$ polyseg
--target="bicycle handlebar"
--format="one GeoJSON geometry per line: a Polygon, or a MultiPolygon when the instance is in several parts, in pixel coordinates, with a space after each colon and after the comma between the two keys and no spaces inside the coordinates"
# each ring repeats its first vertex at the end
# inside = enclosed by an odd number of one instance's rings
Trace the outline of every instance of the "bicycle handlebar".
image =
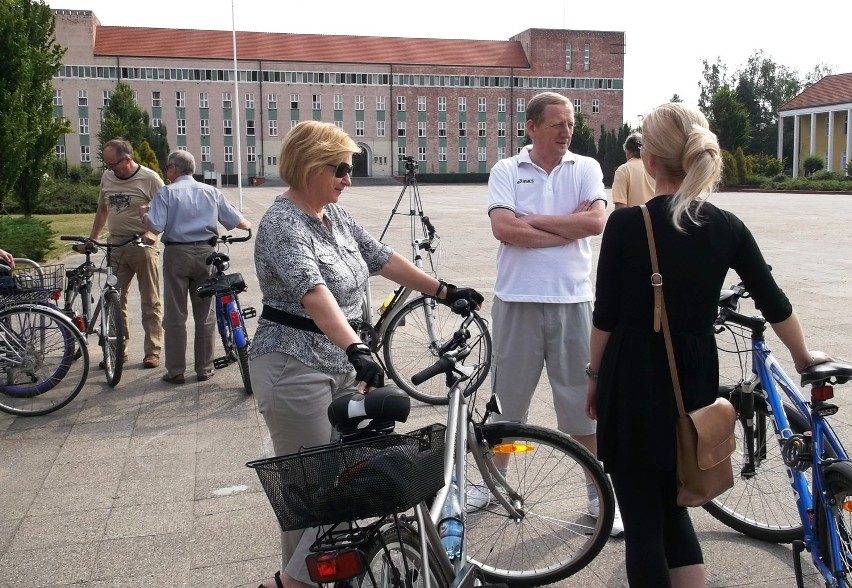
{"type": "Polygon", "coordinates": [[[438,350],[439,358],[434,364],[413,375],[410,380],[413,384],[418,385],[442,373],[451,374],[455,368],[458,362],[466,358],[471,350],[463,348],[471,336],[468,327],[477,315],[465,300],[458,300],[451,308],[454,313],[461,315],[464,319],[455,332],[443,346],[438,350]]]}
{"type": "Polygon", "coordinates": [[[215,242],[227,244],[249,241],[252,237],[252,233],[251,229],[246,229],[247,235],[243,237],[234,237],[230,235],[223,235],[217,238],[215,242]]]}
{"type": "Polygon", "coordinates": [[[143,244],[140,235],[134,235],[125,241],[120,243],[114,243],[100,242],[92,238],[80,236],[60,236],[60,240],[65,241],[74,241],[86,244],[90,243],[96,246],[108,249],[120,247],[127,245],[134,242],[138,245],[143,244]]]}

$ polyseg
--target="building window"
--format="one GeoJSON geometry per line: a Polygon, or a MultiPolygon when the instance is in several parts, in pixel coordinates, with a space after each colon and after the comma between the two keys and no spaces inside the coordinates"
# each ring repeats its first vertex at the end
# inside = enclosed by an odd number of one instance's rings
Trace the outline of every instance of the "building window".
{"type": "Polygon", "coordinates": [[[224,149],[224,162],[228,163],[232,163],[233,161],[233,147],[231,146],[225,146],[224,149]]]}
{"type": "Polygon", "coordinates": [[[377,137],[384,137],[385,135],[385,121],[377,121],[376,124],[376,133],[377,137]]]}
{"type": "Polygon", "coordinates": [[[364,109],[364,103],[365,105],[364,96],[362,95],[356,95],[355,100],[355,110],[358,111],[363,111],[364,109]]]}
{"type": "Polygon", "coordinates": [[[385,109],[385,97],[383,96],[377,96],[376,99],[376,110],[379,111],[384,111],[385,109]]]}
{"type": "Polygon", "coordinates": [[[446,137],[447,135],[447,131],[446,122],[444,121],[439,121],[438,124],[438,136],[441,137],[446,137]]]}
{"type": "Polygon", "coordinates": [[[202,163],[209,163],[211,160],[211,146],[201,146],[200,150],[202,163]]]}
{"type": "Polygon", "coordinates": [[[61,106],[63,105],[62,98],[62,91],[55,88],[54,92],[53,103],[54,106],[61,106]]]}
{"type": "Polygon", "coordinates": [[[232,124],[232,120],[230,119],[224,119],[223,122],[223,134],[227,136],[229,136],[233,134],[232,124]]]}
{"type": "Polygon", "coordinates": [[[398,121],[398,131],[397,133],[398,137],[405,137],[406,135],[406,122],[404,121],[398,121]]]}
{"type": "Polygon", "coordinates": [[[343,109],[343,100],[342,95],[334,95],[333,100],[333,109],[336,111],[342,111],[343,109]]]}
{"type": "Polygon", "coordinates": [[[525,111],[525,99],[523,98],[518,98],[516,102],[516,112],[520,113],[524,113],[525,111]]]}
{"type": "Polygon", "coordinates": [[[466,135],[466,122],[462,121],[461,120],[458,124],[458,136],[461,137],[465,137],[466,135]]]}
{"type": "Polygon", "coordinates": [[[600,103],[599,99],[592,99],[592,113],[599,113],[600,111],[600,103]]]}
{"type": "Polygon", "coordinates": [[[398,147],[398,160],[400,160],[406,157],[407,155],[406,149],[405,146],[402,146],[398,147]]]}
{"type": "Polygon", "coordinates": [[[110,104],[112,91],[110,90],[103,90],[102,93],[102,106],[107,108],[110,104]]]}
{"type": "Polygon", "coordinates": [[[176,135],[181,136],[186,135],[186,119],[176,119],[176,135]]]}
{"type": "Polygon", "coordinates": [[[199,93],[199,108],[209,108],[209,96],[208,92],[203,92],[199,93]]]}
{"type": "Polygon", "coordinates": [[[406,100],[405,96],[397,96],[397,111],[404,112],[406,109],[406,100]]]}
{"type": "Polygon", "coordinates": [[[247,162],[251,163],[257,161],[256,150],[256,146],[247,146],[247,162]]]}
{"type": "Polygon", "coordinates": [[[578,113],[582,112],[582,100],[578,98],[574,100],[574,109],[575,113],[578,113]]]}
{"type": "Polygon", "coordinates": [[[486,147],[480,147],[482,146],[478,147],[478,161],[480,162],[484,162],[488,159],[486,158],[487,152],[486,147]]]}
{"type": "Polygon", "coordinates": [[[246,93],[244,97],[245,97],[245,108],[248,109],[253,109],[255,106],[254,93],[246,93]]]}
{"type": "Polygon", "coordinates": [[[458,100],[458,111],[461,112],[466,112],[466,97],[459,97],[458,100]]]}
{"type": "Polygon", "coordinates": [[[90,147],[87,145],[80,145],[80,162],[91,162],[91,156],[90,147]]]}
{"type": "Polygon", "coordinates": [[[498,137],[505,137],[506,135],[506,123],[501,121],[501,122],[496,123],[498,124],[498,137]]]}
{"type": "Polygon", "coordinates": [[[230,109],[232,106],[232,96],[230,92],[224,92],[226,93],[222,93],[222,107],[225,109],[230,109]]]}
{"type": "Polygon", "coordinates": [[[278,120],[269,120],[268,125],[268,135],[271,137],[278,137],[278,120]]]}
{"type": "Polygon", "coordinates": [[[300,121],[297,119],[292,119],[290,122],[290,127],[291,129],[295,127],[300,121]]]}
{"type": "Polygon", "coordinates": [[[487,110],[487,101],[486,97],[479,97],[478,100],[478,112],[486,112],[487,110]]]}
{"type": "Polygon", "coordinates": [[[438,160],[442,162],[447,162],[446,146],[439,146],[438,151],[438,160]]]}
{"type": "Polygon", "coordinates": [[[59,145],[59,144],[55,146],[55,157],[58,159],[64,159],[66,153],[65,149],[65,145],[59,145]]]}
{"type": "Polygon", "coordinates": [[[341,120],[335,120],[334,123],[337,128],[343,128],[343,121],[341,120]]]}
{"type": "Polygon", "coordinates": [[[500,160],[505,158],[505,147],[503,146],[498,146],[497,151],[497,159],[500,160]]]}
{"type": "Polygon", "coordinates": [[[590,70],[590,44],[585,42],[584,47],[583,59],[584,69],[586,71],[590,70]]]}
{"type": "Polygon", "coordinates": [[[516,125],[516,133],[517,137],[524,137],[526,132],[525,126],[525,122],[517,122],[516,125]]]}
{"type": "Polygon", "coordinates": [[[277,94],[271,93],[269,94],[268,95],[268,109],[271,110],[277,110],[277,94]]]}
{"type": "Polygon", "coordinates": [[[151,104],[153,108],[161,107],[161,93],[158,91],[152,91],[152,102],[151,104]]]}
{"type": "Polygon", "coordinates": [[[506,98],[504,97],[498,97],[497,104],[497,111],[503,113],[501,112],[506,112],[506,98]]]}
{"type": "Polygon", "coordinates": [[[312,109],[315,110],[321,110],[322,106],[321,105],[322,100],[321,99],[321,95],[312,95],[312,109]]]}
{"type": "Polygon", "coordinates": [[[273,166],[277,166],[277,156],[267,156],[267,165],[273,166]]]}
{"type": "Polygon", "coordinates": [[[424,121],[420,121],[419,123],[418,121],[418,137],[426,137],[426,124],[428,124],[424,121]]]}
{"type": "Polygon", "coordinates": [[[249,136],[254,136],[255,134],[255,121],[253,120],[248,120],[247,118],[246,123],[246,135],[249,136]]]}
{"type": "Polygon", "coordinates": [[[299,107],[299,95],[297,94],[290,94],[290,108],[293,109],[298,109],[299,107]]]}
{"type": "Polygon", "coordinates": [[[426,147],[418,147],[418,161],[423,162],[427,161],[426,160],[426,147]]]}
{"type": "Polygon", "coordinates": [[[210,135],[210,126],[209,119],[200,119],[200,135],[205,136],[210,135]]]}
{"type": "Polygon", "coordinates": [[[420,112],[425,112],[426,110],[426,97],[424,96],[418,96],[417,101],[417,110],[420,112]]]}
{"type": "Polygon", "coordinates": [[[459,146],[458,151],[458,161],[461,162],[466,162],[467,160],[466,151],[466,147],[459,146]]]}
{"type": "Polygon", "coordinates": [[[178,108],[183,108],[186,106],[185,101],[185,92],[181,91],[175,91],[175,106],[178,108]]]}
{"type": "Polygon", "coordinates": [[[78,131],[80,135],[89,135],[89,118],[80,118],[78,127],[79,131],[78,131]]]}
{"type": "Polygon", "coordinates": [[[82,90],[78,90],[78,106],[88,106],[87,90],[83,89],[82,90]]]}
{"type": "Polygon", "coordinates": [[[447,98],[443,96],[439,97],[438,98],[438,111],[441,112],[445,112],[447,109],[447,98]]]}
{"type": "Polygon", "coordinates": [[[486,137],[486,125],[487,123],[483,121],[478,123],[478,134],[479,138],[486,137]]]}
{"type": "Polygon", "coordinates": [[[571,43],[565,43],[565,70],[569,72],[572,68],[572,47],[571,43]]]}
{"type": "Polygon", "coordinates": [[[363,120],[359,120],[361,121],[355,121],[355,132],[356,136],[364,136],[365,132],[365,124],[363,120]]]}
{"type": "Polygon", "coordinates": [[[162,126],[162,119],[156,118],[150,120],[153,128],[158,128],[162,126]]]}

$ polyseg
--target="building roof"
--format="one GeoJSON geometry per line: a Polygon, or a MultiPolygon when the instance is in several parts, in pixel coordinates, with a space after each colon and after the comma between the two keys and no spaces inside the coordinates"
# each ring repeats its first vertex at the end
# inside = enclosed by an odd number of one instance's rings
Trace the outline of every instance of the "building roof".
{"type": "Polygon", "coordinates": [[[789,101],[779,107],[779,112],[799,109],[852,103],[852,72],[824,77],[789,101]]]}
{"type": "MultiPolygon", "coordinates": [[[[316,62],[459,66],[531,68],[520,41],[451,40],[390,37],[236,32],[239,59],[297,62],[316,62]]],[[[232,31],[223,31],[99,26],[96,30],[94,53],[100,56],[224,59],[233,59],[232,31]]]]}

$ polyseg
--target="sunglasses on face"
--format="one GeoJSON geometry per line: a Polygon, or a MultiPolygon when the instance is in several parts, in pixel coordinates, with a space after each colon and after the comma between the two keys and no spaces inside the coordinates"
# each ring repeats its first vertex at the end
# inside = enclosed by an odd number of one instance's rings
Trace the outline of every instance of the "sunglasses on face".
{"type": "Polygon", "coordinates": [[[342,178],[352,173],[354,166],[344,162],[336,165],[332,164],[325,164],[330,167],[335,168],[334,175],[337,178],[342,178]]]}

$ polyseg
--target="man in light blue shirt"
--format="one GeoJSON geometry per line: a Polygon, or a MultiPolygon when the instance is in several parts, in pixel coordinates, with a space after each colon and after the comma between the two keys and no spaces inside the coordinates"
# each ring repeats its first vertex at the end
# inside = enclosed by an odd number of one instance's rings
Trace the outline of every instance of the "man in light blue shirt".
{"type": "Polygon", "coordinates": [[[215,315],[211,298],[200,298],[195,289],[211,274],[206,259],[213,250],[218,233],[218,223],[229,230],[236,228],[247,230],[252,226],[217,188],[196,181],[192,175],[195,170],[195,160],[191,153],[183,149],[171,152],[167,158],[166,175],[171,183],[157,191],[149,207],[142,207],[142,218],[153,233],[161,233],[165,248],[163,258],[163,326],[165,338],[165,373],[162,380],[175,384],[185,383],[186,347],[187,293],[191,302],[195,326],[195,370],[198,381],[205,381],[213,375],[213,364],[215,329],[215,315]]]}

